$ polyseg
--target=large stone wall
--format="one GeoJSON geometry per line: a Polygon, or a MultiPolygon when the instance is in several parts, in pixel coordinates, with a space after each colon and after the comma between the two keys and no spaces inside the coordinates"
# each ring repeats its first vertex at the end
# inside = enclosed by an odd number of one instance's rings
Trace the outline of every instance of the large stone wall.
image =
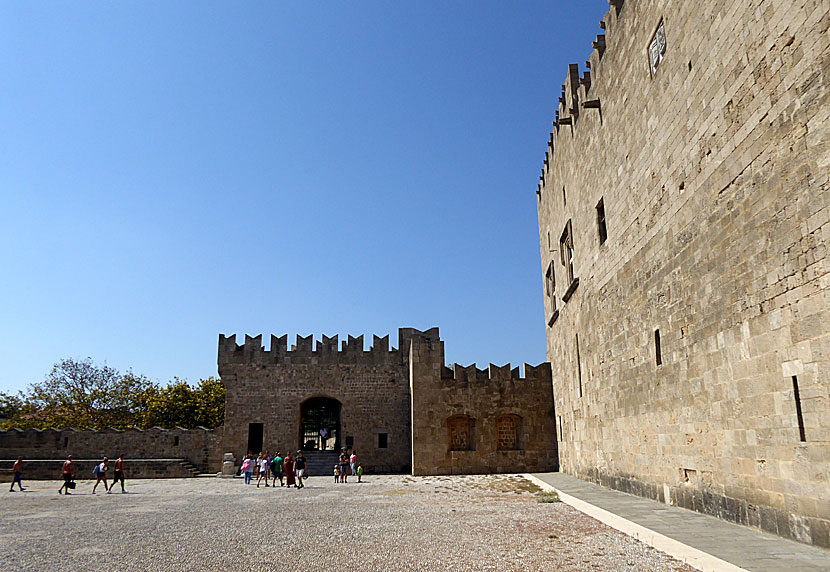
{"type": "Polygon", "coordinates": [[[604,19],[605,35],[596,40],[589,71],[581,76],[576,65],[568,71],[537,194],[543,277],[552,268],[556,284],[545,283],[548,359],[552,362],[561,468],[572,475],[830,548],[830,278],[827,246],[830,235],[830,130],[828,98],[830,83],[829,2],[769,0],[680,2],[633,0],[616,2],[604,19]],[[647,50],[662,20],[666,41],[661,63],[652,73],[647,50]],[[574,282],[569,281],[559,242],[569,220],[572,228],[574,282]],[[600,242],[597,205],[603,201],[608,241],[600,242]],[[662,363],[658,365],[657,329],[662,363]]]}
{"type": "Polygon", "coordinates": [[[137,429],[122,430],[111,429],[103,431],[66,429],[62,430],[18,430],[0,431],[0,459],[15,459],[21,455],[27,460],[49,460],[64,459],[71,454],[77,459],[97,459],[107,455],[112,460],[122,453],[129,459],[185,459],[203,472],[220,472],[222,462],[222,429],[211,430],[200,428],[190,430],[181,428],[166,429],[155,428],[144,431],[137,429]]]}
{"type": "Polygon", "coordinates": [[[549,471],[557,469],[556,441],[550,364],[546,363],[536,367],[525,364],[525,378],[519,377],[519,367],[511,370],[510,365],[499,367],[491,364],[487,370],[480,370],[474,365],[465,368],[455,364],[452,369],[445,367],[443,342],[438,340],[416,340],[410,346],[410,366],[412,417],[412,469],[414,475],[492,473],[549,471]]]}
{"type": "MultiPolygon", "coordinates": [[[[381,338],[374,336],[371,350],[364,351],[363,336],[347,339],[339,349],[337,337],[325,337],[312,349],[313,336],[297,337],[297,344],[290,350],[286,350],[286,339],[272,336],[270,349],[266,351],[261,345],[261,336],[246,338],[244,345],[236,345],[234,337],[220,336],[218,362],[220,375],[227,388],[225,419],[225,450],[239,457],[247,450],[249,423],[264,424],[264,449],[294,452],[301,447],[300,430],[301,404],[310,398],[323,397],[337,400],[341,405],[341,446],[350,438],[361,462],[368,471],[409,471],[411,462],[409,376],[406,353],[389,346],[388,336],[381,338]],[[380,434],[386,435],[386,447],[380,447],[380,434]]],[[[399,332],[399,345],[407,348],[412,337],[439,337],[437,328],[424,332],[403,327],[399,332]]]]}

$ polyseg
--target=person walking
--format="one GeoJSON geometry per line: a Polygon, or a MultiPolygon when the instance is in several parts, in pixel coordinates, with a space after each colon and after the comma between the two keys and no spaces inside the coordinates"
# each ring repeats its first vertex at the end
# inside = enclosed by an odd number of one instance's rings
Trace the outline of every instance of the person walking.
{"type": "Polygon", "coordinates": [[[357,473],[357,457],[356,453],[354,449],[352,449],[352,452],[349,458],[350,468],[350,474],[354,477],[357,473]]]}
{"type": "Polygon", "coordinates": [[[253,455],[249,452],[245,458],[241,466],[241,470],[244,475],[244,484],[251,484],[252,475],[253,475],[254,462],[253,455]]]}
{"type": "Polygon", "coordinates": [[[59,494],[61,494],[64,490],[67,495],[72,494],[69,492],[70,488],[74,488],[74,468],[72,455],[69,455],[67,459],[63,464],[62,469],[62,477],[64,481],[63,485],[59,489],[59,494]]]}
{"type": "Polygon", "coordinates": [[[96,482],[91,493],[95,495],[95,492],[99,483],[103,482],[106,492],[109,493],[110,491],[107,482],[106,472],[108,469],[108,458],[104,457],[102,462],[96,466],[93,470],[93,474],[96,478],[96,482]]]}
{"type": "Polygon", "coordinates": [[[114,488],[115,484],[120,481],[120,484],[122,493],[125,493],[124,463],[124,454],[122,453],[115,462],[114,467],[114,474],[112,483],[110,487],[110,492],[114,488]]]}
{"type": "Polygon", "coordinates": [[[298,483],[296,488],[304,488],[303,479],[305,475],[306,461],[301,450],[297,450],[297,457],[295,461],[295,471],[298,483]]]}
{"type": "Polygon", "coordinates": [[[296,486],[295,479],[295,462],[290,453],[290,451],[284,459],[284,466],[286,482],[286,486],[290,487],[292,486],[296,486]]]}
{"type": "Polygon", "coordinates": [[[271,462],[271,473],[273,476],[273,480],[272,487],[276,488],[275,487],[277,478],[279,478],[281,485],[281,487],[284,486],[283,479],[283,459],[279,450],[274,457],[271,462]]]}
{"type": "Polygon", "coordinates": [[[265,480],[265,486],[268,487],[268,459],[266,455],[260,454],[258,460],[259,474],[258,472],[257,488],[259,488],[260,484],[263,479],[265,480]]]}
{"type": "Polygon", "coordinates": [[[349,458],[346,452],[346,448],[342,448],[339,456],[340,474],[340,483],[347,483],[348,462],[349,458]]]}
{"type": "Polygon", "coordinates": [[[14,492],[14,484],[17,483],[20,491],[24,491],[21,481],[23,468],[22,457],[18,457],[17,461],[13,465],[13,480],[9,492],[14,492]]]}

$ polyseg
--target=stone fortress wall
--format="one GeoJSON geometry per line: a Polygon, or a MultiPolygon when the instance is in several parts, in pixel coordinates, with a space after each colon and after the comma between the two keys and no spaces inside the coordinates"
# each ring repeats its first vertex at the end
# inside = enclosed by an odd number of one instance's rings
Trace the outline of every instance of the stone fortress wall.
{"type": "Polygon", "coordinates": [[[603,20],[605,34],[596,38],[586,72],[571,65],[566,76],[537,191],[548,357],[552,365],[561,470],[614,488],[675,504],[809,543],[830,547],[830,262],[826,253],[830,232],[830,105],[829,2],[772,0],[676,2],[665,0],[616,0],[603,20]]]}
{"type": "Polygon", "coordinates": [[[526,368],[526,379],[519,379],[518,369],[491,367],[491,375],[474,368],[446,368],[438,327],[425,331],[405,327],[399,330],[399,349],[389,348],[389,337],[373,337],[373,346],[365,352],[362,337],[349,337],[339,350],[337,337],[323,337],[313,349],[313,336],[299,337],[293,349],[286,350],[286,337],[272,337],[270,350],[263,349],[260,337],[246,336],[244,345],[236,345],[235,336],[220,336],[218,360],[220,375],[227,387],[225,426],[225,450],[238,456],[246,451],[252,423],[264,425],[263,447],[284,452],[298,448],[302,440],[299,434],[303,402],[320,396],[340,403],[341,446],[353,446],[366,470],[431,474],[502,472],[549,469],[556,466],[549,364],[526,368]],[[501,442],[497,434],[497,426],[501,428],[501,442]]]}
{"type": "MultiPolygon", "coordinates": [[[[132,429],[124,430],[110,429],[101,431],[68,429],[26,430],[14,429],[0,432],[0,459],[6,460],[10,469],[12,461],[21,456],[33,467],[29,461],[58,461],[57,467],[70,453],[76,459],[99,459],[107,455],[112,461],[122,452],[136,470],[135,461],[141,459],[184,459],[200,472],[217,472],[221,470],[222,457],[221,444],[222,429],[211,430],[203,428],[188,429],[180,428],[169,429],[153,428],[148,430],[132,429]]],[[[150,476],[165,476],[164,472],[154,469],[150,476]]],[[[131,470],[132,476],[138,476],[135,470],[131,470]]],[[[54,472],[46,478],[56,478],[54,472]]],[[[31,471],[27,468],[26,473],[31,475],[31,471]]]]}
{"type": "Polygon", "coordinates": [[[412,471],[414,475],[535,472],[557,470],[557,459],[550,363],[544,363],[535,367],[525,364],[522,378],[518,367],[488,365],[488,369],[478,369],[475,364],[465,367],[454,364],[452,368],[445,366],[443,340],[414,338],[410,347],[412,423],[412,471]]]}
{"type": "MultiPolygon", "coordinates": [[[[300,447],[299,429],[302,403],[317,396],[333,399],[341,404],[340,430],[341,447],[350,442],[368,471],[410,471],[410,428],[409,373],[404,352],[389,346],[389,338],[373,336],[373,346],[365,352],[363,336],[347,338],[338,349],[338,337],[323,337],[313,349],[313,336],[297,337],[296,345],[290,350],[286,349],[287,336],[272,337],[269,351],[262,347],[261,336],[246,336],[244,345],[236,345],[235,336],[226,337],[220,334],[218,358],[219,373],[227,389],[225,417],[225,449],[239,458],[248,449],[249,425],[254,422],[263,424],[263,446],[271,451],[293,452],[300,447]]],[[[437,336],[437,328],[424,333],[413,329],[399,329],[400,344],[407,344],[413,335],[437,336]]]]}

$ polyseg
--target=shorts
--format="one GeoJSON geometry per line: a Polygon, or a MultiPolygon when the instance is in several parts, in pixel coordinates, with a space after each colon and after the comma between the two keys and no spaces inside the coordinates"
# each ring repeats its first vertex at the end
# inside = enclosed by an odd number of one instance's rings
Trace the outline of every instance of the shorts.
{"type": "Polygon", "coordinates": [[[281,471],[273,471],[272,474],[274,479],[282,479],[283,477],[283,472],[281,471]]]}
{"type": "Polygon", "coordinates": [[[296,469],[296,477],[301,478],[303,477],[305,473],[305,469],[296,469]]]}
{"type": "Polygon", "coordinates": [[[69,473],[65,473],[63,474],[62,474],[64,482],[64,483],[68,483],[72,481],[73,479],[73,474],[69,473]]]}
{"type": "Polygon", "coordinates": [[[120,481],[123,485],[124,481],[124,476],[122,471],[115,471],[113,477],[113,483],[120,481]]]}
{"type": "Polygon", "coordinates": [[[21,482],[22,474],[23,473],[19,471],[15,471],[14,473],[13,480],[12,484],[21,482]]]}
{"type": "Polygon", "coordinates": [[[340,463],[340,474],[344,476],[348,476],[348,464],[344,463],[340,463]]]}

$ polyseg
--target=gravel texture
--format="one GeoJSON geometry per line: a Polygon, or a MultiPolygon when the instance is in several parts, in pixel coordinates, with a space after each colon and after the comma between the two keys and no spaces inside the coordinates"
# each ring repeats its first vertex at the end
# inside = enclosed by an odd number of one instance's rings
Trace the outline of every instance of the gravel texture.
{"type": "Polygon", "coordinates": [[[241,480],[216,478],[126,481],[128,494],[104,494],[101,486],[93,497],[91,482],[80,482],[72,497],[58,495],[59,482],[24,482],[27,492],[0,492],[0,558],[6,570],[233,571],[429,571],[608,570],[689,571],[693,569],[561,503],[538,503],[536,486],[517,476],[416,477],[367,476],[362,483],[335,484],[330,477],[311,477],[304,489],[246,487],[241,480]]]}

